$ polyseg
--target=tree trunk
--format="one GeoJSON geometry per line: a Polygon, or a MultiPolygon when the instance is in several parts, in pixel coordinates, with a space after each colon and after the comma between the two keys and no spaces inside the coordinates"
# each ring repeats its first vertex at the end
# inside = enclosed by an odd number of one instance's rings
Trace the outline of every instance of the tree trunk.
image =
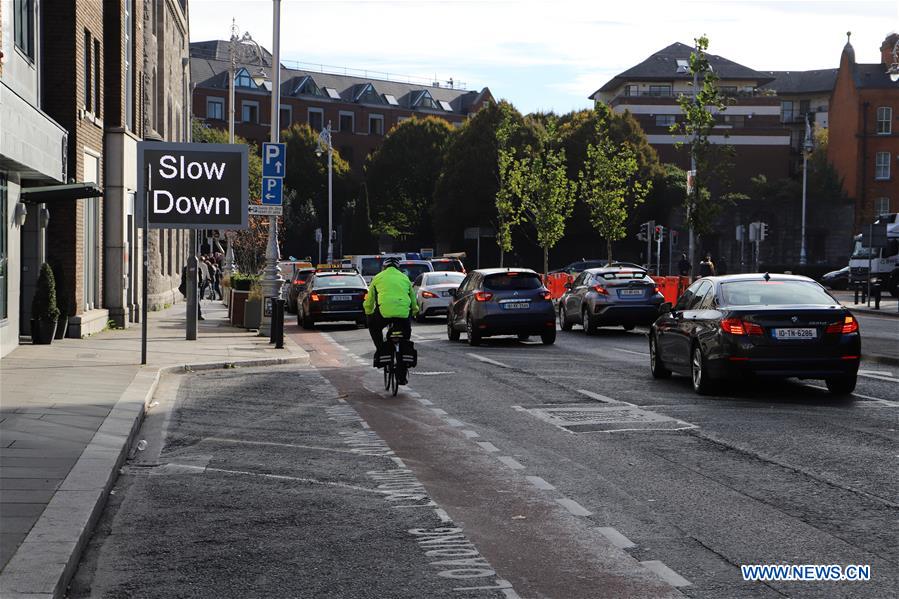
{"type": "Polygon", "coordinates": [[[543,275],[548,274],[548,248],[544,246],[543,251],[543,255],[544,253],[543,260],[543,275]]]}
{"type": "Polygon", "coordinates": [[[499,267],[502,268],[504,263],[504,251],[501,247],[500,250],[500,252],[499,267]]]}
{"type": "Polygon", "coordinates": [[[611,265],[612,261],[612,240],[609,238],[607,238],[607,259],[608,265],[611,265]]]}

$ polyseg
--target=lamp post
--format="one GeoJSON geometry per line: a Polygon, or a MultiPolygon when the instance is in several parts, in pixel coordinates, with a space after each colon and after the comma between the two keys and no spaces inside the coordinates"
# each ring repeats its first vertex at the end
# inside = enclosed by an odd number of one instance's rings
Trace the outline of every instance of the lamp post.
{"type": "Polygon", "coordinates": [[[810,125],[808,115],[806,112],[805,117],[805,135],[802,149],[803,151],[803,175],[802,198],[801,240],[800,258],[799,263],[803,266],[807,264],[806,224],[807,185],[807,167],[808,157],[813,148],[810,125]]]}
{"type": "MultiPolygon", "coordinates": [[[[269,215],[268,241],[265,254],[266,264],[261,282],[264,297],[271,297],[273,303],[280,295],[281,287],[284,280],[281,276],[278,264],[279,257],[277,215],[269,215]]],[[[280,122],[280,90],[281,84],[280,61],[280,0],[273,0],[273,49],[272,72],[271,133],[271,143],[279,143],[280,122]]]]}
{"type": "Polygon", "coordinates": [[[316,151],[317,156],[321,156],[325,152],[327,152],[328,158],[328,229],[327,234],[328,238],[327,253],[327,263],[332,265],[333,259],[333,235],[332,212],[332,175],[333,149],[331,133],[331,125],[330,120],[318,137],[318,147],[316,151]]]}

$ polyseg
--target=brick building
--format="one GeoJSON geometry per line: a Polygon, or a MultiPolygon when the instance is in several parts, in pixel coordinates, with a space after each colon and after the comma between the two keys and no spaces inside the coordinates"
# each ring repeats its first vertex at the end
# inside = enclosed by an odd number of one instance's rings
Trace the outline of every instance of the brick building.
{"type": "Polygon", "coordinates": [[[854,222],[856,232],[880,214],[899,211],[899,178],[897,172],[899,153],[899,131],[896,124],[899,113],[899,82],[892,80],[887,71],[896,61],[899,48],[899,34],[888,35],[881,45],[881,62],[873,64],[856,63],[854,47],[847,41],[841,55],[840,64],[831,98],[828,157],[842,178],[845,191],[856,200],[854,222]]]}
{"type": "MultiPolygon", "coordinates": [[[[286,68],[282,66],[281,106],[280,123],[283,130],[295,122],[307,123],[318,131],[331,122],[334,146],[356,172],[360,173],[366,157],[379,146],[386,132],[400,121],[417,116],[438,116],[458,126],[493,96],[486,87],[479,92],[455,88],[452,83],[424,85],[286,68]]],[[[262,49],[262,65],[254,49],[237,44],[235,80],[235,134],[259,143],[269,141],[271,117],[271,54],[262,49]],[[259,85],[253,79],[261,72],[266,80],[259,85]]],[[[213,126],[227,130],[230,110],[228,88],[230,61],[230,43],[224,40],[191,43],[191,75],[196,87],[193,97],[193,114],[213,126]]]]}

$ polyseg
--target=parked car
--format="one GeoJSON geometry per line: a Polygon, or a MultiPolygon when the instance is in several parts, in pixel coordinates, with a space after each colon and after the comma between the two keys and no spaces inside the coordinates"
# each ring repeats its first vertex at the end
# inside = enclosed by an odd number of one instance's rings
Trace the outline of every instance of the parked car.
{"type": "Polygon", "coordinates": [[[312,329],[317,322],[352,321],[363,327],[366,322],[363,305],[368,289],[360,273],[353,271],[333,271],[312,273],[307,281],[305,288],[298,296],[297,305],[297,321],[303,328],[312,329]]]}
{"type": "Polygon", "coordinates": [[[456,292],[448,309],[447,334],[451,341],[459,341],[461,332],[465,330],[469,345],[479,345],[483,337],[498,335],[516,335],[522,340],[532,335],[540,335],[542,342],[548,345],[555,342],[556,335],[554,310],[549,291],[544,287],[539,275],[534,270],[515,268],[480,269],[468,273],[456,292]]]}
{"type": "Polygon", "coordinates": [[[822,276],[822,283],[826,286],[834,290],[843,290],[847,289],[849,285],[850,267],[846,266],[838,270],[829,272],[822,276]]]}
{"type": "Polygon", "coordinates": [[[429,260],[433,266],[433,270],[439,272],[450,271],[462,273],[466,273],[466,269],[460,259],[454,258],[433,258],[429,260]]]}
{"type": "Polygon", "coordinates": [[[430,262],[426,260],[401,260],[398,265],[399,270],[408,276],[410,280],[414,282],[420,275],[428,272],[432,272],[433,268],[430,262]]]}
{"type": "Polygon", "coordinates": [[[649,337],[651,373],[655,378],[666,378],[673,372],[690,376],[696,393],[709,393],[716,381],[727,378],[741,379],[750,374],[767,376],[825,380],[828,390],[837,395],[849,395],[855,388],[861,348],[859,325],[853,315],[816,282],[806,277],[766,273],[708,277],[695,281],[684,293],[673,307],[667,303],[661,308],[663,313],[652,326],[649,337]]]}
{"type": "Polygon", "coordinates": [[[288,287],[287,310],[292,313],[297,313],[297,300],[300,294],[305,288],[308,278],[315,272],[314,268],[308,267],[306,268],[298,268],[294,273],[293,277],[289,280],[289,284],[284,287],[288,287]]]}
{"type": "Polygon", "coordinates": [[[465,278],[464,273],[450,272],[430,272],[421,274],[413,283],[413,288],[416,293],[417,300],[420,310],[417,318],[418,322],[424,322],[427,317],[442,315],[446,314],[453,297],[453,293],[465,278]]]}
{"type": "Polygon", "coordinates": [[[620,266],[587,269],[579,274],[573,282],[566,285],[567,290],[558,301],[558,315],[560,327],[566,331],[571,330],[574,324],[580,324],[588,335],[593,334],[598,326],[623,326],[625,330],[631,330],[638,325],[648,326],[656,319],[664,299],[656,284],[643,269],[620,266]]]}

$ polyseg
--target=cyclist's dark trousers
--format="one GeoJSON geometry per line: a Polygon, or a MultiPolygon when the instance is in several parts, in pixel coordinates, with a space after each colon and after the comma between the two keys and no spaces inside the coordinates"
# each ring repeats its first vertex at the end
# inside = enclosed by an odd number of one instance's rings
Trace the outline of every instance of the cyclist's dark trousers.
{"type": "Polygon", "coordinates": [[[381,316],[380,312],[376,309],[372,314],[368,316],[368,327],[373,343],[380,354],[384,344],[383,330],[391,321],[395,322],[399,326],[403,333],[404,339],[411,339],[411,322],[409,318],[400,318],[386,319],[381,316]]]}

